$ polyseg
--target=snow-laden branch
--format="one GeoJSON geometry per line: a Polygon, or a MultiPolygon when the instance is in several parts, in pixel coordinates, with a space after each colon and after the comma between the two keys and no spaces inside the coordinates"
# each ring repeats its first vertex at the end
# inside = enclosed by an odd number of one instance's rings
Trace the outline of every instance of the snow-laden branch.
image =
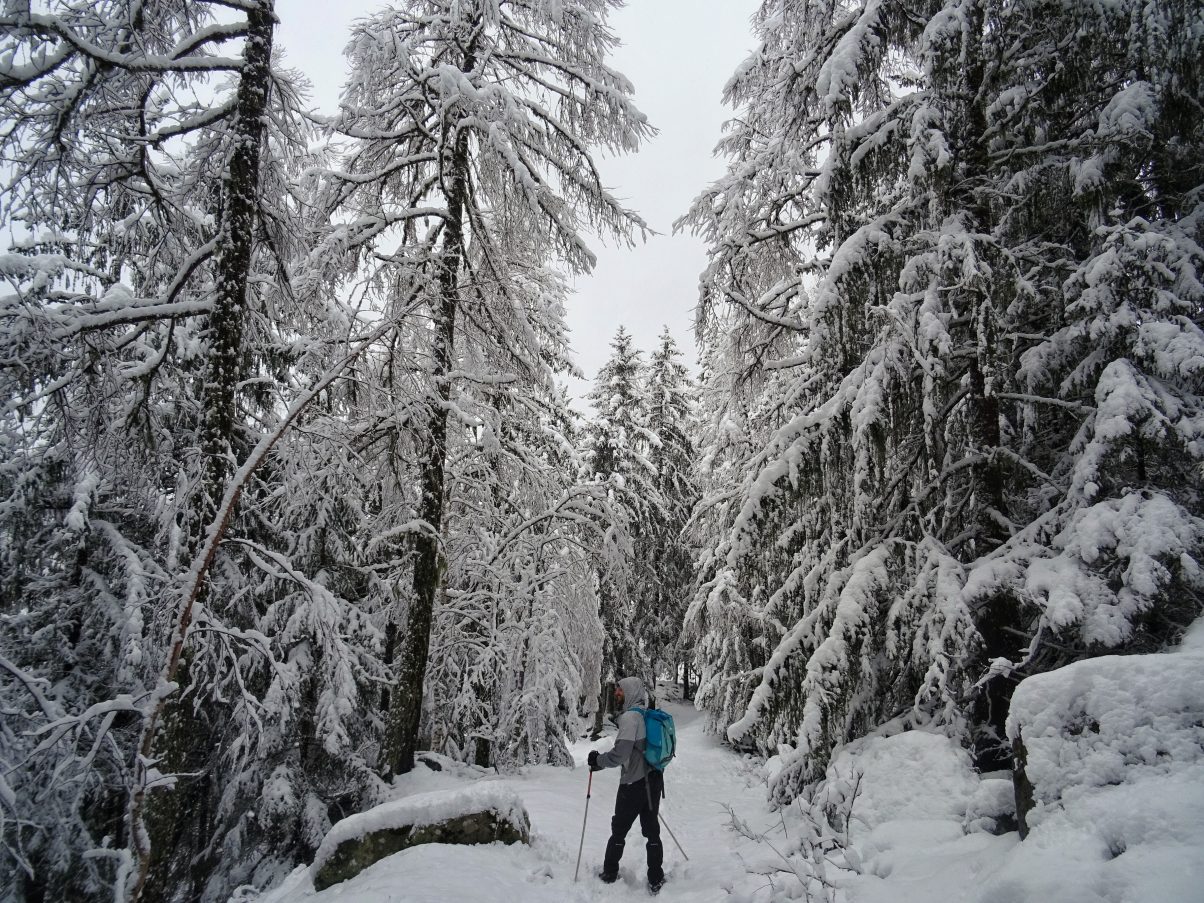
{"type": "MultiPolygon", "coordinates": [[[[61,18],[48,14],[29,13],[24,14],[0,16],[0,29],[11,31],[26,30],[58,38],[77,52],[99,63],[132,72],[184,72],[239,71],[243,64],[241,59],[202,55],[163,56],[153,55],[136,55],[114,52],[92,42],[66,25],[61,18]]],[[[19,71],[11,77],[0,68],[0,87],[8,87],[18,79],[29,80],[29,72],[19,71]]],[[[236,36],[233,30],[228,37],[236,36]]],[[[186,41],[181,47],[187,47],[186,41]]]]}

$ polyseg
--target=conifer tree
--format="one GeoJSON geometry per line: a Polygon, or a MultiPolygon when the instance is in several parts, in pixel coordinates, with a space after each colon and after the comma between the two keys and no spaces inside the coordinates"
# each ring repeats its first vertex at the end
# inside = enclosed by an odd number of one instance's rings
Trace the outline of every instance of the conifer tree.
{"type": "MultiPolygon", "coordinates": [[[[1183,154],[1200,146],[1199,124],[1181,112],[1199,101],[1198,36],[1187,24],[1190,4],[1069,7],[977,0],[843,4],[775,0],[758,13],[761,46],[728,87],[742,114],[721,146],[733,158],[727,175],[698,200],[688,221],[712,243],[702,302],[703,331],[737,391],[755,386],[762,426],[736,495],[714,495],[703,507],[721,530],[706,543],[690,622],[709,652],[704,697],[731,740],[786,755],[774,790],[783,800],[820,775],[833,747],[897,717],[905,724],[932,720],[972,736],[986,762],[1006,708],[1006,691],[987,673],[1039,669],[1094,652],[1166,642],[1200,606],[1201,523],[1192,506],[1199,492],[1198,451],[1190,442],[1202,411],[1193,361],[1200,341],[1198,193],[1175,173],[1199,171],[1183,154]]],[[[711,443],[728,442],[713,423],[711,443]]]]}
{"type": "Polygon", "coordinates": [[[602,658],[602,692],[596,712],[595,731],[600,730],[602,717],[608,709],[614,682],[625,675],[637,673],[650,680],[652,676],[637,630],[652,602],[646,596],[651,583],[647,560],[641,553],[649,539],[653,515],[662,508],[657,490],[655,468],[649,456],[656,439],[648,427],[647,393],[642,355],[624,326],[620,326],[611,342],[611,354],[598,373],[588,397],[594,413],[587,429],[585,459],[591,477],[604,483],[622,513],[621,527],[625,539],[623,557],[598,574],[601,618],[605,637],[602,658]]]}
{"type": "MultiPolygon", "coordinates": [[[[648,457],[655,474],[656,493],[662,507],[652,513],[647,536],[635,553],[644,560],[649,577],[643,609],[636,618],[636,632],[651,662],[654,675],[666,666],[673,671],[685,661],[685,649],[680,645],[681,629],[693,579],[693,553],[684,532],[698,497],[694,479],[695,450],[692,438],[694,409],[693,386],[671,333],[664,327],[647,369],[648,429],[654,439],[648,457]]],[[[688,663],[683,664],[683,690],[689,691],[688,663]]]]}
{"type": "Polygon", "coordinates": [[[398,469],[399,503],[387,517],[401,513],[413,552],[407,576],[394,572],[386,655],[397,676],[388,699],[388,727],[381,771],[386,775],[411,770],[419,741],[432,629],[448,568],[444,543],[451,457],[458,448],[462,397],[468,410],[485,400],[463,398],[473,381],[518,381],[538,392],[551,383],[549,358],[559,340],[558,293],[547,288],[549,267],[580,274],[594,265],[581,233],[585,226],[626,239],[643,225],[602,187],[591,156],[594,149],[632,151],[650,129],[630,101],[631,85],[605,62],[615,39],[604,22],[613,0],[582,0],[533,4],[498,0],[412,0],[359,25],[350,48],[352,78],[336,128],[353,142],[345,172],[333,174],[326,203],[335,221],[324,246],[345,269],[335,277],[367,284],[400,327],[388,351],[388,370],[405,381],[415,403],[403,417],[414,462],[412,470],[398,469]],[[417,483],[417,497],[407,499],[404,487],[417,483]]]}

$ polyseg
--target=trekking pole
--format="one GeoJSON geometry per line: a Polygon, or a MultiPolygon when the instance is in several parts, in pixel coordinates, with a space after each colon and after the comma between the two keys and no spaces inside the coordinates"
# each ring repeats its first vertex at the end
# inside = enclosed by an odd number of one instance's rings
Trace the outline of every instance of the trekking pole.
{"type": "Polygon", "coordinates": [[[658,809],[658,815],[662,823],[670,835],[678,849],[687,862],[689,858],[673,833],[667,822],[662,814],[660,814],[658,809]]]}
{"type": "Polygon", "coordinates": [[[586,826],[588,815],[589,802],[591,797],[593,771],[591,770],[589,774],[589,779],[587,787],[587,793],[585,811],[578,856],[574,877],[574,884],[578,881],[580,865],[582,855],[586,826]]]}

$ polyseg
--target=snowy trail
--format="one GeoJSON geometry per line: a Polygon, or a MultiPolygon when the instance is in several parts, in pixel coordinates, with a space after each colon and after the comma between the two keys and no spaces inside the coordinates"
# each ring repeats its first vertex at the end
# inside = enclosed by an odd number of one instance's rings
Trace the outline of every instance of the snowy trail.
{"type": "MultiPolygon", "coordinates": [[[[532,819],[532,846],[469,846],[423,845],[381,861],[356,878],[317,894],[301,869],[263,899],[264,903],[483,903],[585,903],[647,899],[644,842],[637,823],[631,830],[617,885],[603,885],[598,878],[620,773],[615,768],[595,774],[579,882],[573,880],[589,774],[583,763],[590,749],[610,747],[610,737],[594,743],[582,740],[572,749],[578,768],[533,767],[520,776],[486,777],[480,780],[505,782],[521,796],[532,819]]],[[[727,804],[758,827],[769,820],[764,788],[753,769],[704,730],[702,717],[692,707],[667,703],[678,727],[679,753],[667,772],[662,814],[691,860],[686,862],[666,831],[662,831],[668,881],[657,899],[677,903],[702,903],[726,899],[733,888],[749,892],[766,881],[746,874],[742,853],[748,844],[727,828],[727,804]]],[[[463,779],[419,769],[401,791],[406,794],[463,785],[463,779]]]]}
{"type": "MultiPolygon", "coordinates": [[[[724,805],[734,806],[743,816],[766,817],[765,789],[742,759],[720,745],[716,738],[706,733],[699,713],[691,707],[669,703],[663,707],[673,714],[678,730],[680,753],[666,773],[666,795],[660,812],[691,860],[685,861],[667,831],[661,830],[668,880],[659,897],[670,901],[714,901],[726,895],[722,891],[748,878],[738,854],[738,837],[725,827],[729,817],[724,805]]],[[[569,900],[646,899],[644,841],[637,822],[628,836],[619,885],[607,887],[597,881],[618,783],[618,770],[606,770],[595,775],[581,871],[580,895],[569,900]]],[[[588,773],[584,770],[563,774],[545,790],[525,794],[536,831],[556,838],[568,832],[572,848],[568,871],[575,860],[588,773]],[[566,812],[564,802],[576,796],[576,804],[566,812]]],[[[574,754],[581,762],[592,747],[609,748],[609,740],[575,747],[574,754]]]]}
{"type": "MultiPolygon", "coordinates": [[[[1013,812],[1014,792],[1008,773],[976,774],[964,749],[943,735],[919,730],[861,740],[840,751],[829,768],[830,775],[859,775],[851,817],[851,848],[826,859],[825,874],[839,903],[1153,903],[1199,903],[1204,877],[1196,853],[1204,836],[1204,759],[1180,751],[1181,763],[1163,775],[1165,761],[1155,760],[1140,784],[1101,784],[1066,808],[1046,813],[1046,820],[1023,845],[1015,832],[991,834],[995,815],[1013,812]]],[[[579,883],[573,881],[589,774],[584,764],[590,748],[610,748],[609,737],[595,743],[580,741],[571,749],[578,768],[536,767],[505,777],[444,759],[442,772],[420,767],[397,781],[396,797],[483,785],[516,793],[532,818],[532,844],[470,846],[425,844],[386,858],[348,881],[316,894],[307,869],[301,867],[265,896],[238,896],[240,903],[596,903],[647,901],[644,843],[637,824],[629,835],[618,884],[604,885],[598,879],[620,772],[613,768],[595,774],[579,883]]],[[[806,888],[769,845],[744,838],[729,828],[729,807],[753,830],[784,851],[803,836],[805,814],[800,806],[770,813],[761,766],[721,746],[692,707],[666,703],[678,726],[679,754],[667,771],[662,813],[691,859],[686,863],[666,832],[662,832],[668,880],[658,899],[672,903],[780,903],[807,898],[806,888]]],[[[1177,664],[1169,657],[1151,656],[1152,664],[1126,658],[1127,667],[1177,664]]],[[[1177,666],[1176,681],[1204,671],[1177,666]]],[[[1198,717],[1188,714],[1185,730],[1197,731],[1198,717]]],[[[1077,667],[1118,669],[1118,662],[1077,667]]],[[[1168,683],[1155,668],[1156,684],[1168,683]]]]}

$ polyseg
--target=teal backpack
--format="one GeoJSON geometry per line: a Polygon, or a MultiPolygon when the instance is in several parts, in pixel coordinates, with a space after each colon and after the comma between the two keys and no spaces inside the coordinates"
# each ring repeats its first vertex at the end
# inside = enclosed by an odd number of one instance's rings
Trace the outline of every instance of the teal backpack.
{"type": "Polygon", "coordinates": [[[671,715],[659,709],[646,709],[632,705],[631,710],[639,712],[643,715],[646,732],[645,758],[649,765],[658,771],[663,771],[676,754],[676,735],[674,722],[671,715]]]}

